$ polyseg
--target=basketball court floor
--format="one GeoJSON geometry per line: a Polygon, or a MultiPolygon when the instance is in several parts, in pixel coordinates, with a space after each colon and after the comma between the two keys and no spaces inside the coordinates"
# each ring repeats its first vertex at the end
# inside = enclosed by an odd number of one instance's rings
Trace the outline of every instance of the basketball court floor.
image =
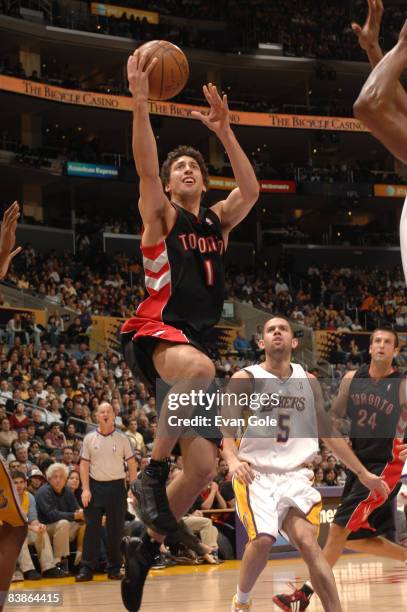
{"type": "MultiPolygon", "coordinates": [[[[218,566],[183,566],[150,572],[146,587],[141,612],[225,612],[229,610],[237,581],[239,561],[230,561],[218,566]]],[[[397,562],[356,554],[343,556],[335,568],[335,575],[344,612],[386,612],[392,610],[407,610],[407,567],[397,562]]],[[[96,576],[93,582],[76,584],[72,578],[56,581],[13,583],[12,590],[40,589],[60,592],[63,596],[63,605],[57,608],[49,606],[35,606],[36,610],[47,612],[95,610],[123,611],[120,595],[120,583],[106,580],[104,576],[96,576]]],[[[289,559],[269,562],[255,588],[253,595],[253,612],[279,611],[270,598],[277,592],[287,591],[287,582],[301,584],[308,574],[302,561],[289,559]]],[[[319,602],[315,596],[307,612],[323,611],[319,602]]],[[[30,611],[33,607],[6,606],[6,610],[30,611]]]]}

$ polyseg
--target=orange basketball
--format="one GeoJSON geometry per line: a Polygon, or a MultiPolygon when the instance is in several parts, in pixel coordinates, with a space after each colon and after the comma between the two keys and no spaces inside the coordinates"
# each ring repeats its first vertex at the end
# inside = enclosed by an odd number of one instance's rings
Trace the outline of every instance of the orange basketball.
{"type": "Polygon", "coordinates": [[[178,94],[185,86],[189,77],[189,66],[187,58],[180,48],[168,41],[162,40],[154,40],[146,43],[139,48],[143,53],[148,52],[148,60],[147,65],[152,58],[157,57],[158,60],[149,77],[149,98],[153,100],[167,100],[172,98],[178,94]]]}

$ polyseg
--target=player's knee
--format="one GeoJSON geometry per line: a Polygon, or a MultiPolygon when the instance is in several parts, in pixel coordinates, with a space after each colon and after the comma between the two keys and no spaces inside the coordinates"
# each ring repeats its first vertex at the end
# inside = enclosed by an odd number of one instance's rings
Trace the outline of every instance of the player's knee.
{"type": "Polygon", "coordinates": [[[203,355],[198,358],[194,359],[187,367],[184,374],[185,378],[189,379],[193,379],[205,381],[210,381],[214,379],[215,375],[215,369],[214,365],[209,358],[208,358],[203,355]]]}
{"type": "Polygon", "coordinates": [[[340,541],[344,541],[347,539],[347,535],[348,533],[346,529],[334,523],[331,523],[328,534],[328,542],[333,543],[333,542],[337,543],[340,541]]]}
{"type": "Polygon", "coordinates": [[[309,531],[301,535],[301,537],[297,538],[296,545],[300,553],[304,559],[310,556],[314,556],[321,551],[317,541],[316,533],[313,531],[309,531]]]}
{"type": "Polygon", "coordinates": [[[250,543],[254,548],[257,554],[260,556],[268,555],[273,545],[275,540],[272,536],[268,535],[262,535],[257,538],[250,543]]]}
{"type": "Polygon", "coordinates": [[[216,462],[214,457],[202,455],[198,460],[191,461],[190,463],[185,465],[184,470],[184,474],[194,482],[199,487],[203,488],[211,482],[213,481],[217,473],[216,466],[216,462]]]}
{"type": "Polygon", "coordinates": [[[205,463],[199,466],[198,466],[196,470],[195,475],[196,480],[200,483],[200,486],[204,487],[214,480],[217,473],[215,468],[213,464],[205,464],[205,463]]]}

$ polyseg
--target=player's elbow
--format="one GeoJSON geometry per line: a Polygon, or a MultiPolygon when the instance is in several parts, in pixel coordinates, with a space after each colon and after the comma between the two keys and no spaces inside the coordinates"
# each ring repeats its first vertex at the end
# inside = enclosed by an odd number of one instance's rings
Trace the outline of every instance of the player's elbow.
{"type": "Polygon", "coordinates": [[[253,206],[257,201],[259,197],[260,193],[260,188],[258,183],[256,180],[256,183],[251,186],[246,190],[245,191],[244,198],[245,204],[249,206],[253,206]]]}
{"type": "Polygon", "coordinates": [[[376,117],[386,109],[386,99],[380,94],[380,90],[373,87],[363,88],[358,98],[353,106],[354,116],[363,121],[367,121],[372,118],[376,117]]]}

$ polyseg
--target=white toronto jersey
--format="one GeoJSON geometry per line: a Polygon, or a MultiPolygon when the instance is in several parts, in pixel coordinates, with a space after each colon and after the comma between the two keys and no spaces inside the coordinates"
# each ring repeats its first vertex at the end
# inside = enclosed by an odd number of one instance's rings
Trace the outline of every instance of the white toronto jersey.
{"type": "Polygon", "coordinates": [[[251,406],[252,414],[249,418],[249,423],[241,439],[239,449],[239,456],[261,470],[276,472],[287,472],[298,468],[312,459],[317,452],[319,448],[314,394],[308,376],[300,364],[291,363],[292,373],[288,379],[282,380],[264,369],[259,365],[250,366],[244,369],[254,377],[254,393],[259,394],[266,394],[273,397],[269,405],[251,406]]]}

